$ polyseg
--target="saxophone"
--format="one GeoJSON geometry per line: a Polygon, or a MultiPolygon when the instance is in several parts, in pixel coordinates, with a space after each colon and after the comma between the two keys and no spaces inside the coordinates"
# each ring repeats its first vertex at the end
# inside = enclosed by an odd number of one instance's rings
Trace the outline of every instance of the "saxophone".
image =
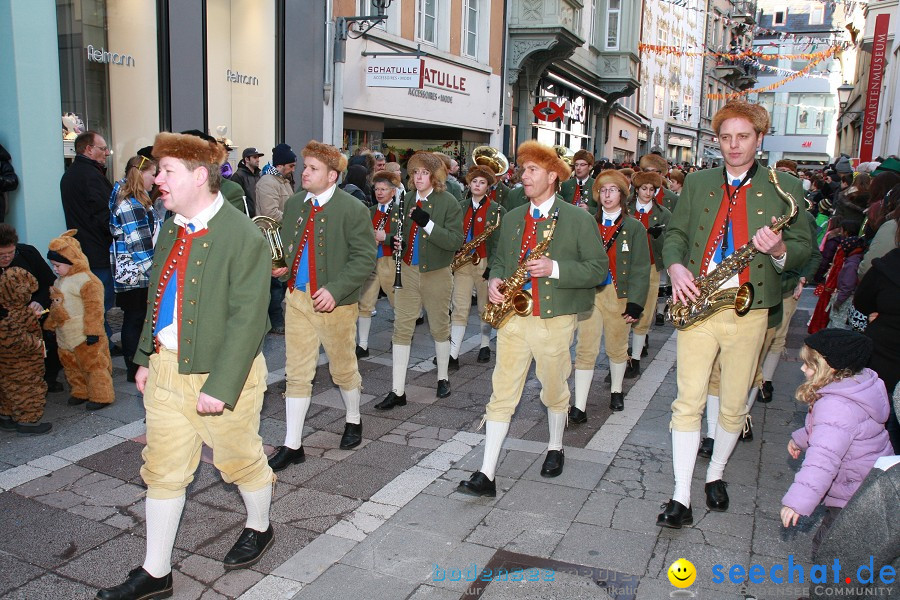
{"type": "MultiPolygon", "coordinates": [[[[748,267],[759,251],[754,247],[751,241],[742,246],[716,266],[711,272],[696,278],[694,282],[699,291],[698,295],[693,301],[681,302],[669,298],[665,310],[665,316],[679,330],[687,330],[704,321],[722,310],[733,308],[738,316],[743,316],[751,309],[754,293],[753,285],[748,282],[738,287],[718,289],[727,281],[748,267]]],[[[776,169],[769,167],[769,181],[774,185],[777,195],[790,206],[789,212],[778,219],[770,228],[776,233],[787,227],[797,214],[798,206],[792,195],[784,191],[779,184],[776,169]]]]}
{"type": "Polygon", "coordinates": [[[481,257],[473,251],[485,241],[499,226],[500,222],[500,216],[498,212],[496,222],[488,226],[477,236],[471,241],[465,244],[457,251],[451,264],[451,272],[454,272],[469,263],[473,265],[477,265],[481,262],[481,257]]]}
{"type": "Polygon", "coordinates": [[[529,316],[533,309],[533,300],[530,292],[521,289],[529,278],[525,264],[533,259],[542,257],[548,250],[557,224],[559,209],[553,213],[548,235],[545,239],[535,245],[534,249],[520,260],[518,267],[510,277],[502,281],[498,289],[505,297],[501,304],[488,303],[484,311],[483,320],[497,330],[502,328],[514,313],[523,316],[529,316]]]}

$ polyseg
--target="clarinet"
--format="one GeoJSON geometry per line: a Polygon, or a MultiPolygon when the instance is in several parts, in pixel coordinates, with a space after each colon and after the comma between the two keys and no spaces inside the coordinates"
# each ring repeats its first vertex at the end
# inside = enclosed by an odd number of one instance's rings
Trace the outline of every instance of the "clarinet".
{"type": "Polygon", "coordinates": [[[397,203],[398,213],[398,223],[397,232],[395,236],[395,240],[399,241],[400,251],[394,249],[395,267],[395,279],[393,285],[393,289],[402,289],[401,270],[403,239],[403,219],[405,207],[404,196],[402,193],[397,203]]]}

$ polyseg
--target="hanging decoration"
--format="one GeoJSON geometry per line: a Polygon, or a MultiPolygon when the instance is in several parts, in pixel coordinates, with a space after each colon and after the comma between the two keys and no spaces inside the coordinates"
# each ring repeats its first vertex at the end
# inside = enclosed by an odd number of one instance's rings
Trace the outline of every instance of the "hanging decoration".
{"type": "Polygon", "coordinates": [[[818,64],[831,56],[832,52],[813,59],[802,69],[793,73],[787,77],[772,84],[763,87],[743,90],[729,93],[721,94],[714,93],[707,95],[707,98],[714,100],[728,100],[740,98],[749,94],[766,92],[771,91],[789,82],[806,75],[818,64]]]}
{"type": "Polygon", "coordinates": [[[768,54],[757,50],[747,49],[734,52],[722,52],[706,50],[696,50],[673,46],[655,45],[639,43],[639,53],[649,52],[653,54],[692,57],[702,57],[707,56],[727,60],[753,59],[762,60],[777,60],[781,59],[798,60],[814,60],[827,58],[842,50],[846,47],[846,43],[834,45],[820,51],[806,53],[784,54],[768,54]]]}

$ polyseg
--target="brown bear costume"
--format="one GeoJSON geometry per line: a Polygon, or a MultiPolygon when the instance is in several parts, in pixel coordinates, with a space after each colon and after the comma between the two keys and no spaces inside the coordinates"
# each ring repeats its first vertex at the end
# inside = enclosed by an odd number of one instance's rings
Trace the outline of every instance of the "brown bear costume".
{"type": "Polygon", "coordinates": [[[107,338],[104,329],[104,291],[102,282],[90,271],[87,259],[81,250],[80,243],[73,237],[76,230],[70,230],[50,242],[48,256],[51,261],[70,265],[68,273],[58,278],[51,290],[51,301],[50,314],[44,325],[45,329],[56,331],[60,360],[71,389],[70,405],[76,405],[90,400],[86,408],[93,409],[101,408],[112,403],[115,397],[111,376],[112,370],[107,338]]]}
{"type": "Polygon", "coordinates": [[[0,277],[0,348],[0,415],[5,429],[16,429],[17,425],[38,423],[43,416],[47,386],[44,376],[44,346],[38,317],[30,306],[31,296],[39,287],[35,277],[20,267],[10,267],[0,277]]]}

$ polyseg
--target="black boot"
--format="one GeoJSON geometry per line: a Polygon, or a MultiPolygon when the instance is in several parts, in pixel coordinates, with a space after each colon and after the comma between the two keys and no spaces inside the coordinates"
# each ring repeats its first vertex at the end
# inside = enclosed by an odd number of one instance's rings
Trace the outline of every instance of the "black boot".
{"type": "Polygon", "coordinates": [[[623,393],[619,392],[615,393],[611,393],[610,405],[610,409],[615,412],[624,410],[624,398],[623,393]]]}
{"type": "Polygon", "coordinates": [[[130,571],[125,582],[114,587],[99,590],[96,596],[97,600],[147,600],[167,598],[173,596],[173,580],[171,572],[160,578],[152,577],[142,566],[130,571]]]}
{"type": "Polygon", "coordinates": [[[477,359],[477,363],[486,363],[490,362],[491,358],[491,351],[490,347],[485,346],[485,347],[480,348],[477,359]]]}
{"type": "Polygon", "coordinates": [[[706,500],[707,507],[713,511],[721,512],[726,511],[729,505],[729,498],[726,489],[727,484],[722,479],[711,482],[705,484],[706,500]]]}
{"type": "Polygon", "coordinates": [[[369,352],[368,348],[361,348],[363,347],[357,345],[356,348],[355,352],[357,359],[362,358],[369,357],[369,352]]]}
{"type": "Polygon", "coordinates": [[[459,359],[451,356],[448,359],[448,371],[459,371],[459,359]]]}
{"type": "Polygon", "coordinates": [[[649,336],[645,337],[644,345],[641,352],[641,357],[647,357],[649,353],[649,336]]]}

